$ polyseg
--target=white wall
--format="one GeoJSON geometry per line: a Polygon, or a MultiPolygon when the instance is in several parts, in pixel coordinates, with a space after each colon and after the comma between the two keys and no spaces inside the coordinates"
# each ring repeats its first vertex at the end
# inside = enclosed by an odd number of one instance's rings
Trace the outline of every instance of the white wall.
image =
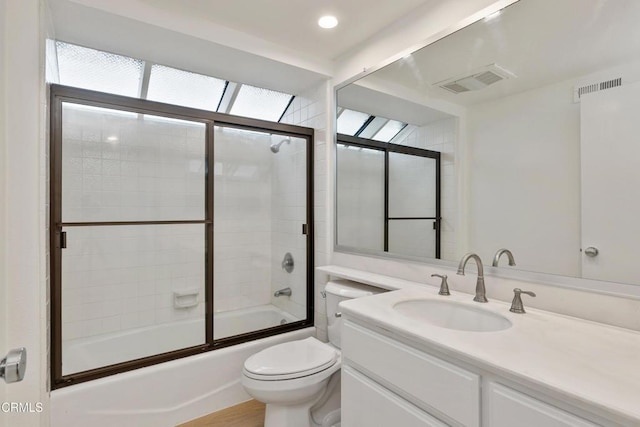
{"type": "Polygon", "coordinates": [[[572,102],[574,79],[514,95],[492,102],[475,105],[468,110],[468,168],[469,205],[467,210],[469,231],[469,251],[478,253],[488,264],[497,250],[505,246],[513,252],[519,269],[571,276],[580,276],[580,106],[572,102]]]}
{"type": "MultiPolygon", "coordinates": [[[[6,219],[7,202],[6,197],[6,122],[7,99],[6,96],[6,77],[7,67],[6,46],[7,42],[6,25],[7,0],[0,0],[0,118],[0,313],[4,313],[0,316],[0,356],[4,356],[4,352],[9,350],[6,345],[7,321],[5,314],[7,309],[6,304],[6,295],[8,283],[7,279],[6,248],[8,226],[6,219]]],[[[0,402],[7,401],[6,392],[6,386],[4,381],[0,381],[0,402]]],[[[6,427],[5,417],[0,417],[0,427],[6,427]]]]}
{"type": "MultiPolygon", "coordinates": [[[[327,202],[332,195],[327,183],[330,178],[328,165],[329,157],[327,153],[331,148],[333,140],[329,125],[330,117],[328,113],[332,101],[330,84],[327,82],[308,89],[297,95],[290,109],[281,122],[309,127],[315,129],[314,166],[314,255],[314,267],[328,264],[333,239],[331,238],[332,228],[329,211],[333,203],[327,202]]],[[[315,295],[314,318],[318,339],[327,340],[325,306],[321,293],[326,282],[326,275],[314,271],[314,289],[315,295]]],[[[290,304],[280,297],[274,304],[290,304]]],[[[293,303],[300,305],[302,301],[294,296],[293,303]]],[[[297,291],[300,296],[306,295],[303,291],[297,291]]],[[[300,286],[304,286],[307,281],[300,281],[300,286]]]]}
{"type": "MultiPolygon", "coordinates": [[[[7,249],[7,288],[6,301],[11,301],[6,310],[7,323],[6,348],[27,347],[29,354],[28,369],[24,381],[7,387],[7,400],[22,402],[43,402],[47,411],[48,397],[46,393],[47,376],[46,327],[47,310],[46,299],[47,280],[46,245],[46,156],[44,108],[45,104],[44,73],[44,5],[37,0],[6,1],[4,30],[7,42],[4,63],[7,82],[5,97],[7,107],[6,114],[6,141],[7,145],[5,171],[6,185],[6,220],[9,225],[6,236],[7,249]]],[[[2,414],[9,426],[47,425],[48,416],[36,414],[2,414]]]]}

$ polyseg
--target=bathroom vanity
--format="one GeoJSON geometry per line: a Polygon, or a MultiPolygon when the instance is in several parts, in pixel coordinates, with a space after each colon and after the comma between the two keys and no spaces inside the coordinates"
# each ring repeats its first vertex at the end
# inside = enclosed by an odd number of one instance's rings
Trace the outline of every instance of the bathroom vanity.
{"type": "Polygon", "coordinates": [[[640,333],[539,310],[528,309],[526,314],[509,313],[509,303],[491,301],[487,304],[473,303],[469,295],[455,292],[449,297],[438,296],[431,288],[400,290],[341,304],[345,321],[343,329],[342,425],[346,427],[377,425],[410,427],[451,425],[473,427],[640,426],[640,373],[637,368],[637,358],[640,353],[640,333]],[[446,312],[449,308],[455,312],[450,318],[461,318],[459,310],[468,311],[469,325],[448,323],[446,312]],[[425,313],[438,307],[442,316],[439,320],[430,319],[425,313]],[[476,321],[476,330],[462,330],[476,321]],[[487,316],[489,323],[473,316],[487,316]]]}

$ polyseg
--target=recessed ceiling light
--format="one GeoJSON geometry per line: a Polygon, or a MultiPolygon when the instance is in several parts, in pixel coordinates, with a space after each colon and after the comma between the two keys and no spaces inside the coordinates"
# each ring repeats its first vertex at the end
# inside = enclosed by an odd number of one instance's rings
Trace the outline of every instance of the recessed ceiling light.
{"type": "Polygon", "coordinates": [[[116,143],[120,140],[119,139],[117,136],[109,136],[105,139],[107,139],[107,142],[116,143]]]}
{"type": "Polygon", "coordinates": [[[318,20],[318,25],[323,28],[328,29],[336,27],[338,25],[338,21],[336,17],[327,15],[322,17],[318,20]]]}

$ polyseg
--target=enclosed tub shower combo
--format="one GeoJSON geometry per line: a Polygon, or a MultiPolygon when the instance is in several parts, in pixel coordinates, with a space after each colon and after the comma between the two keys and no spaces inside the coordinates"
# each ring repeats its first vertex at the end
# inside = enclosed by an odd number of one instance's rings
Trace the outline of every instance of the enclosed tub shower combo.
{"type": "MultiPolygon", "coordinates": [[[[197,363],[207,363],[207,375],[222,378],[234,368],[239,376],[243,359],[267,345],[285,340],[275,335],[312,327],[313,294],[310,290],[313,266],[312,129],[63,86],[51,85],[51,381],[53,390],[94,379],[109,380],[105,393],[118,394],[114,374],[169,361],[156,369],[174,377],[197,378],[199,373],[171,375],[171,366],[186,372],[182,357],[203,354],[197,363]],[[217,365],[213,355],[224,347],[217,365]],[[233,356],[233,346],[241,348],[233,356]]],[[[189,406],[229,384],[224,380],[206,392],[184,394],[189,406]]],[[[309,336],[309,329],[296,333],[295,338],[309,336]]],[[[77,386],[92,391],[93,382],[77,386]]],[[[154,376],[140,371],[137,377],[154,376]]],[[[236,377],[233,387],[242,390],[236,377]]]]}

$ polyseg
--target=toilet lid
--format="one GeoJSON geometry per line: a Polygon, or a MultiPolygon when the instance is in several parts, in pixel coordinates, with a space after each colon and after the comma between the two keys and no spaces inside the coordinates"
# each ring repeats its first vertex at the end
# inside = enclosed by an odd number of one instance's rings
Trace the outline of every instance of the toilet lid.
{"type": "Polygon", "coordinates": [[[276,345],[259,352],[247,359],[244,364],[245,372],[249,376],[268,380],[296,378],[309,375],[326,369],[336,363],[339,355],[334,348],[311,337],[306,339],[276,345]]]}

